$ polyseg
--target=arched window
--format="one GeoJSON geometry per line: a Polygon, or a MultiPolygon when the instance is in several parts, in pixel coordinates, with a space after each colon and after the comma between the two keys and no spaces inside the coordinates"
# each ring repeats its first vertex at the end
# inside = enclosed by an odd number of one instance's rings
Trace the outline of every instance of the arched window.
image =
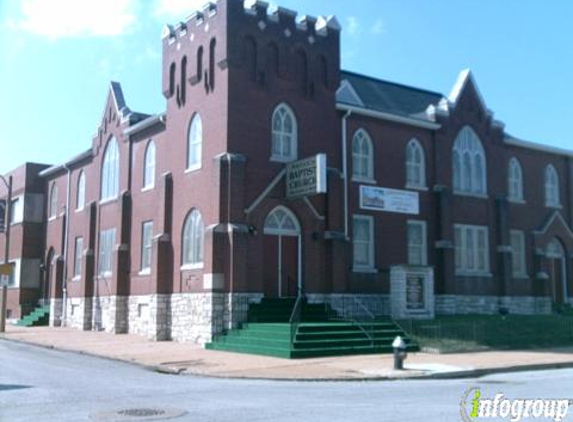
{"type": "Polygon", "coordinates": [[[116,198],[118,194],[119,186],[119,151],[117,142],[115,138],[111,138],[106,147],[103,161],[101,179],[101,200],[106,200],[116,198]]]}
{"type": "Polygon", "coordinates": [[[49,218],[54,218],[57,216],[58,204],[58,190],[56,185],[54,181],[50,190],[50,194],[49,213],[49,218]]]}
{"type": "Polygon", "coordinates": [[[264,233],[266,234],[294,236],[299,235],[301,230],[298,220],[294,214],[288,209],[282,206],[278,206],[269,213],[265,221],[264,228],[264,233]]]}
{"type": "Polygon", "coordinates": [[[174,95],[175,91],[175,81],[176,65],[175,63],[171,63],[170,67],[169,76],[169,91],[170,97],[174,95]]]}
{"type": "Polygon", "coordinates": [[[193,117],[190,123],[188,135],[188,146],[187,169],[191,170],[200,168],[202,163],[202,140],[203,138],[202,121],[200,116],[197,112],[193,117]]]}
{"type": "Polygon", "coordinates": [[[371,139],[364,129],[360,129],[354,134],[352,145],[352,164],[353,162],[352,171],[353,177],[360,180],[371,180],[374,178],[373,163],[373,147],[371,139]]]}
{"type": "Polygon", "coordinates": [[[466,125],[459,133],[453,145],[452,158],[453,182],[455,193],[485,195],[487,191],[487,181],[486,177],[487,171],[485,152],[481,142],[473,130],[466,125]]]}
{"type": "Polygon", "coordinates": [[[183,265],[199,266],[203,264],[204,234],[204,226],[202,216],[198,210],[194,209],[187,217],[184,225],[183,238],[183,265]]]}
{"type": "Polygon", "coordinates": [[[554,166],[550,164],[546,167],[545,172],[545,206],[556,207],[560,205],[559,184],[559,180],[557,172],[554,167],[554,166]]]}
{"type": "Polygon", "coordinates": [[[78,178],[77,188],[76,205],[76,210],[81,210],[84,208],[85,204],[85,174],[82,170],[78,178]]]}
{"type": "Polygon", "coordinates": [[[155,145],[153,141],[149,141],[145,153],[144,161],[143,184],[143,188],[151,188],[154,186],[155,178],[156,154],[156,149],[155,145]]]}
{"type": "Polygon", "coordinates": [[[209,86],[211,91],[213,91],[215,86],[215,59],[216,39],[212,38],[210,42],[209,68],[209,86]]]}
{"type": "Polygon", "coordinates": [[[425,161],[424,152],[421,145],[417,139],[413,139],[407,144],[406,153],[406,182],[407,187],[412,187],[416,188],[425,187],[426,183],[425,176],[425,161]]]}
{"type": "Polygon", "coordinates": [[[508,167],[508,196],[509,200],[516,201],[523,201],[523,182],[522,169],[520,164],[518,160],[514,157],[510,159],[508,167]]]}
{"type": "Polygon", "coordinates": [[[197,70],[197,81],[201,81],[202,77],[203,69],[203,48],[204,47],[200,46],[197,51],[197,62],[196,66],[197,70]]]}
{"type": "Polygon", "coordinates": [[[180,86],[180,99],[181,105],[184,105],[186,101],[186,90],[187,78],[186,74],[187,70],[187,58],[188,57],[184,56],[181,61],[181,65],[180,86]]]}
{"type": "Polygon", "coordinates": [[[272,150],[271,159],[278,161],[289,161],[296,160],[297,156],[297,122],[293,112],[286,104],[280,104],[274,111],[272,117],[272,150]]]}

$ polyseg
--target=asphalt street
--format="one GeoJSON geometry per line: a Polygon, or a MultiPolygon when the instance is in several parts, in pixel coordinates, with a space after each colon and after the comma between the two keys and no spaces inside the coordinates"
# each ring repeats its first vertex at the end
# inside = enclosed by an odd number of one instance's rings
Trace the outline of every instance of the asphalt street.
{"type": "MultiPolygon", "coordinates": [[[[499,392],[510,398],[573,398],[573,370],[561,370],[500,374],[478,379],[347,382],[296,382],[220,379],[159,374],[133,365],[71,353],[62,352],[0,340],[0,422],[40,421],[67,421],[110,420],[105,417],[118,411],[138,409],[145,415],[148,409],[186,411],[185,415],[172,419],[174,421],[213,422],[222,421],[310,421],[314,422],[353,421],[460,421],[460,400],[469,388],[479,387],[483,396],[492,397],[499,392]]],[[[573,420],[573,408],[564,420],[573,420]]]]}

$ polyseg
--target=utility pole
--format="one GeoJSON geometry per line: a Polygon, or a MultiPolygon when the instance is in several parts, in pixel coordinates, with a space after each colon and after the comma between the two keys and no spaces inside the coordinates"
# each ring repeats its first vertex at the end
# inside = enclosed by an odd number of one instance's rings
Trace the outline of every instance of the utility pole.
{"type": "MultiPolygon", "coordinates": [[[[0,174],[0,178],[6,186],[8,190],[8,194],[5,209],[5,247],[4,264],[8,264],[9,262],[11,220],[12,184],[13,180],[11,175],[9,176],[8,181],[0,174]]],[[[6,324],[7,295],[7,283],[3,283],[1,290],[0,319],[0,333],[4,333],[6,324]]]]}

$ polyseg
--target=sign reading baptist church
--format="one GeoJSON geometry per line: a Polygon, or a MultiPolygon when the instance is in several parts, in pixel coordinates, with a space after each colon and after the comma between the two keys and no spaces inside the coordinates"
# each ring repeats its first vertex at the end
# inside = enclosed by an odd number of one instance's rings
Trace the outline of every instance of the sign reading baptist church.
{"type": "Polygon", "coordinates": [[[287,164],[286,169],[286,194],[287,198],[292,198],[315,195],[322,193],[326,193],[326,154],[322,153],[311,157],[287,164]]]}
{"type": "Polygon", "coordinates": [[[365,209],[379,211],[383,211],[415,215],[419,214],[419,196],[417,192],[361,185],[360,190],[360,208],[365,209]]]}

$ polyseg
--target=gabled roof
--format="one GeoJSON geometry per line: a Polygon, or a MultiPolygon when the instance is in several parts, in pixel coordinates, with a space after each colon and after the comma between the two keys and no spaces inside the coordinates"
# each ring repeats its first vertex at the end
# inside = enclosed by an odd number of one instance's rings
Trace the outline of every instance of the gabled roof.
{"type": "Polygon", "coordinates": [[[374,78],[347,71],[342,71],[340,76],[341,80],[341,88],[337,93],[337,102],[357,106],[361,106],[379,112],[422,119],[427,119],[425,112],[429,105],[437,105],[444,97],[441,93],[434,92],[374,78]]]}

